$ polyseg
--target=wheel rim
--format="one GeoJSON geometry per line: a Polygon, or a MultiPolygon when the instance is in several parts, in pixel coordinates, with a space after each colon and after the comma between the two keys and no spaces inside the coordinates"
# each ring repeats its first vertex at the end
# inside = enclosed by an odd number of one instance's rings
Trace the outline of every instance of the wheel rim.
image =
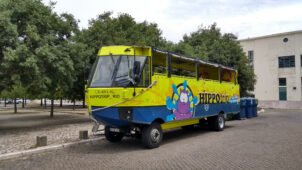
{"type": "Polygon", "coordinates": [[[218,121],[220,129],[224,128],[224,120],[222,116],[219,116],[218,119],[218,121]]]}
{"type": "Polygon", "coordinates": [[[151,134],[151,141],[154,143],[158,143],[160,139],[160,133],[158,129],[152,129],[151,134]]]}

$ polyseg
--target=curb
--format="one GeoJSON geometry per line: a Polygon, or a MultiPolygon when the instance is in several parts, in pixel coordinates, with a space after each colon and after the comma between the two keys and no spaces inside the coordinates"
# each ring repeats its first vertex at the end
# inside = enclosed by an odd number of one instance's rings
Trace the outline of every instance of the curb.
{"type": "Polygon", "coordinates": [[[98,137],[96,138],[90,139],[67,143],[57,145],[53,145],[41,147],[36,148],[27,150],[14,152],[10,153],[2,154],[0,156],[0,161],[6,160],[8,159],[17,158],[19,157],[32,155],[36,153],[39,153],[48,151],[61,149],[66,148],[72,146],[79,145],[85,143],[87,143],[104,139],[104,137],[98,137]]]}

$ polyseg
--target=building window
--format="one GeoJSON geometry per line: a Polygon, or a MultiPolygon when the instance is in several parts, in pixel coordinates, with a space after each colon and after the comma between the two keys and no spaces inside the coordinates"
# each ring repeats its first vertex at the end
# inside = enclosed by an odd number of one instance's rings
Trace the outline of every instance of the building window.
{"type": "Polygon", "coordinates": [[[279,78],[279,86],[286,86],[286,78],[279,78]]]}
{"type": "Polygon", "coordinates": [[[249,63],[252,67],[253,69],[254,65],[254,51],[250,50],[249,52],[248,50],[248,57],[247,55],[249,63]]]}
{"type": "Polygon", "coordinates": [[[282,101],[286,101],[287,99],[287,93],[286,82],[286,78],[279,78],[279,100],[282,101]]]}
{"type": "Polygon", "coordinates": [[[279,69],[280,68],[295,67],[295,56],[293,55],[291,56],[282,56],[278,58],[279,65],[279,69]]]}

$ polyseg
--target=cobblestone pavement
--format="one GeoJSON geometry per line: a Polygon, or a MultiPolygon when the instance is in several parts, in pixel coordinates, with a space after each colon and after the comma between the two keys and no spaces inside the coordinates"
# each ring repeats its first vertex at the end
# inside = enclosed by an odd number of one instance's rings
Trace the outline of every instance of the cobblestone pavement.
{"type": "Polygon", "coordinates": [[[63,149],[36,154],[21,158],[8,160],[0,162],[0,169],[101,169],[302,169],[302,111],[292,110],[267,110],[258,117],[247,120],[227,122],[227,128],[222,132],[210,132],[206,130],[197,130],[189,132],[181,130],[177,130],[165,133],[164,140],[160,148],[149,150],[143,148],[139,140],[127,138],[120,143],[113,144],[103,140],[63,149]]]}
{"type": "MultiPolygon", "coordinates": [[[[91,138],[96,137],[91,134],[93,123],[89,118],[88,115],[84,115],[64,113],[57,109],[55,113],[53,118],[49,118],[49,112],[42,109],[38,110],[32,109],[20,109],[20,113],[15,114],[8,112],[0,111],[0,155],[6,153],[25,150],[35,147],[36,141],[36,136],[47,136],[47,141],[48,145],[52,145],[61,144],[68,142],[73,142],[79,140],[79,130],[88,130],[91,138]]],[[[64,111],[70,111],[65,109],[64,111]]],[[[72,112],[78,112],[77,110],[72,112]]]]}

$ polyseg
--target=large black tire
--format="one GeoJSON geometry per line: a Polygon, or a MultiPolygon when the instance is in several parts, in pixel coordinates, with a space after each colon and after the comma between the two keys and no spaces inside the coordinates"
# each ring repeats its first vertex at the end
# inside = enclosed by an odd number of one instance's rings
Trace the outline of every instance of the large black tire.
{"type": "Polygon", "coordinates": [[[158,123],[155,122],[148,126],[146,126],[144,127],[142,133],[142,142],[144,145],[146,147],[150,149],[159,147],[161,142],[163,138],[163,133],[161,127],[159,123],[158,123]]]}
{"type": "Polygon", "coordinates": [[[105,128],[105,136],[107,140],[113,143],[118,142],[120,142],[124,136],[124,134],[122,133],[116,132],[112,132],[109,130],[110,128],[111,127],[107,126],[105,128]]]}
{"type": "Polygon", "coordinates": [[[219,114],[219,115],[212,117],[210,117],[208,121],[210,129],[212,130],[219,131],[223,131],[225,126],[225,119],[223,114],[219,114]]]}

